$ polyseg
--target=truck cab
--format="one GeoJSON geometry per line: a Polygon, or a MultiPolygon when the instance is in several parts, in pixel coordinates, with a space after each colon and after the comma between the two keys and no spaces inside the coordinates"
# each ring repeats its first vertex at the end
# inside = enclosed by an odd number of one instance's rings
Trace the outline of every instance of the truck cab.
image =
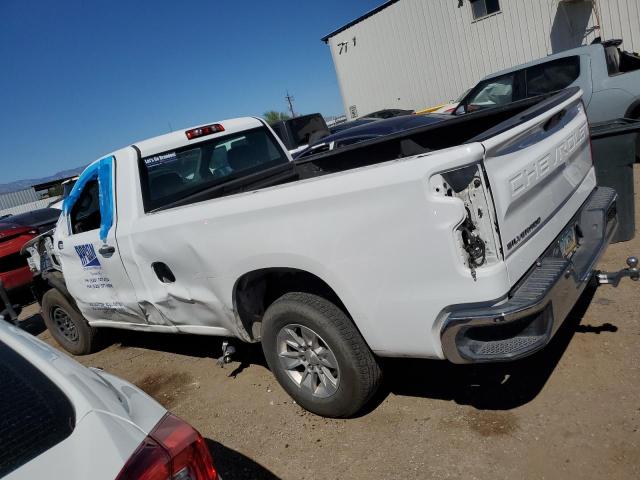
{"type": "Polygon", "coordinates": [[[465,97],[454,111],[455,116],[560,90],[572,86],[581,88],[590,123],[610,120],[621,117],[640,118],[640,56],[620,50],[621,41],[617,40],[575,48],[492,74],[481,80],[465,97]]]}

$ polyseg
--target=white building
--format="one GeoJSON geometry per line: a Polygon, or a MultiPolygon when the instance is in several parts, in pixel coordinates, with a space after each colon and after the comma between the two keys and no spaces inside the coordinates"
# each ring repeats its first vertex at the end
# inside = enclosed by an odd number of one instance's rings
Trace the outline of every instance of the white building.
{"type": "Polygon", "coordinates": [[[392,0],[322,38],[330,48],[347,117],[354,118],[384,108],[406,108],[418,110],[454,99],[487,74],[570,48],[591,43],[597,36],[606,39],[623,38],[623,49],[640,52],[640,0],[392,0]]]}

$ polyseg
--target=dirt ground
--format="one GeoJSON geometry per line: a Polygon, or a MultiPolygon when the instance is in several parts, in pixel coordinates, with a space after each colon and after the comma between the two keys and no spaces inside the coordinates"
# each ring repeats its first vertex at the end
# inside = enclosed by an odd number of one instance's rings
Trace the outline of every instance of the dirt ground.
{"type": "MultiPolygon", "coordinates": [[[[458,366],[436,361],[394,360],[385,362],[386,387],[362,416],[347,420],[327,420],[308,413],[292,402],[269,373],[259,346],[241,346],[234,362],[222,369],[215,365],[222,341],[206,337],[113,333],[111,344],[95,355],[77,358],[84,365],[101,367],[138,385],[168,408],[195,426],[207,439],[223,479],[390,479],[394,478],[535,479],[640,479],[640,284],[625,280],[618,289],[603,287],[585,294],[551,344],[542,352],[529,359],[506,365],[458,366]]],[[[640,235],[632,241],[611,246],[600,265],[600,269],[620,269],[629,254],[640,254],[640,235]]],[[[23,315],[30,318],[24,323],[46,341],[55,345],[32,306],[23,315]]],[[[640,171],[635,172],[636,192],[640,191],[640,171]]],[[[640,225],[640,208],[636,207],[636,225],[640,225]]]]}

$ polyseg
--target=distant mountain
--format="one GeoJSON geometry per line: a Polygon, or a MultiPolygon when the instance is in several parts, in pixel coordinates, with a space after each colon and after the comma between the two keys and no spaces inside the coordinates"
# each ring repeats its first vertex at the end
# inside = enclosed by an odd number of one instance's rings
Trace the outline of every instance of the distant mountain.
{"type": "Polygon", "coordinates": [[[12,192],[26,189],[34,185],[46,182],[68,177],[77,175],[84,170],[85,166],[84,166],[62,171],[50,176],[41,178],[20,180],[4,184],[0,184],[0,194],[12,192]]]}

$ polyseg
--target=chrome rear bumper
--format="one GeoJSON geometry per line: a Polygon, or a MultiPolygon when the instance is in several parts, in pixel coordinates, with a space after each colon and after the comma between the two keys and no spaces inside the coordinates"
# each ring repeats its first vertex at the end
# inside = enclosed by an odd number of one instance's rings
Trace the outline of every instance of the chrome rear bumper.
{"type": "Polygon", "coordinates": [[[441,332],[442,347],[446,358],[455,363],[477,363],[515,360],[531,354],[541,349],[549,342],[578,300],[591,278],[595,265],[606,249],[617,228],[616,203],[616,194],[613,189],[600,187],[595,190],[563,231],[510,293],[507,301],[498,305],[480,308],[460,306],[453,308],[444,323],[441,332]],[[558,249],[558,241],[569,228],[576,228],[579,235],[579,246],[570,258],[563,258],[558,249]]]}

